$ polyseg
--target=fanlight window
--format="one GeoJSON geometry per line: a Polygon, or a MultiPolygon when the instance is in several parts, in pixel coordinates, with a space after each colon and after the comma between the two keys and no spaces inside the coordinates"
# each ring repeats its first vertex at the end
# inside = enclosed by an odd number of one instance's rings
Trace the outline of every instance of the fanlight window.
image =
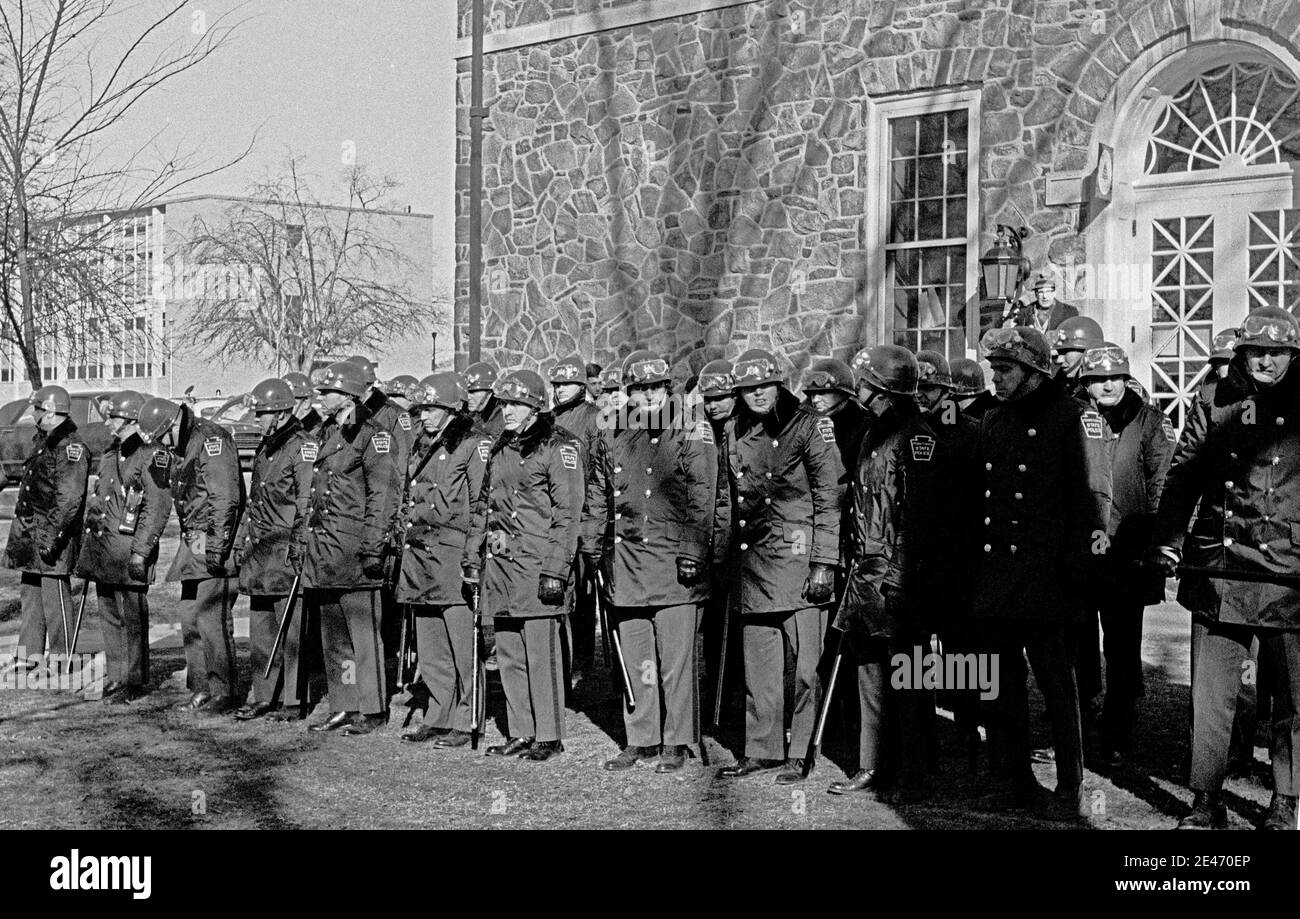
{"type": "Polygon", "coordinates": [[[1147,152],[1145,171],[1148,175],[1271,164],[1300,159],[1300,82],[1281,69],[1262,64],[1234,63],[1205,72],[1168,100],[1156,124],[1147,152]]]}

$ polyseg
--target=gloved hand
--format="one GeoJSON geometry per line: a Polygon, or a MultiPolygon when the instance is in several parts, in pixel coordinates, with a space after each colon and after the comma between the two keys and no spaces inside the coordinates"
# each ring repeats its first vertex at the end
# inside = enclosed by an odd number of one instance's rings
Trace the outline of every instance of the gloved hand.
{"type": "Polygon", "coordinates": [[[361,555],[362,568],[362,572],[365,577],[371,579],[382,579],[384,576],[384,566],[383,557],[376,555],[361,555]]]}
{"type": "Polygon", "coordinates": [[[700,576],[698,564],[696,560],[691,558],[682,558],[678,557],[676,561],[677,575],[679,583],[685,586],[691,586],[699,582],[700,576]]]}
{"type": "Polygon", "coordinates": [[[221,554],[216,551],[208,551],[205,555],[205,560],[207,569],[210,574],[216,577],[226,577],[226,573],[221,554]]]}
{"type": "Polygon", "coordinates": [[[1172,578],[1177,577],[1177,567],[1181,560],[1181,553],[1169,547],[1157,546],[1148,550],[1144,562],[1163,577],[1172,578]]]}
{"type": "Polygon", "coordinates": [[[537,596],[542,603],[549,606],[557,606],[564,602],[565,595],[565,588],[564,583],[561,579],[542,574],[539,578],[537,596]]]}
{"type": "Polygon", "coordinates": [[[287,555],[287,563],[296,575],[301,573],[303,565],[303,548],[299,545],[295,543],[290,545],[287,555]]]}
{"type": "Polygon", "coordinates": [[[814,562],[810,567],[810,572],[805,582],[801,596],[814,606],[830,603],[833,595],[834,577],[835,569],[829,565],[814,562]]]}
{"type": "Polygon", "coordinates": [[[38,545],[38,552],[41,562],[46,565],[53,565],[58,559],[59,552],[52,541],[50,542],[43,542],[38,545]]]}
{"type": "Polygon", "coordinates": [[[462,566],[462,581],[461,590],[462,596],[467,605],[472,605],[474,592],[477,588],[480,582],[480,569],[476,566],[462,566]]]}
{"type": "Polygon", "coordinates": [[[127,566],[127,571],[128,575],[133,581],[144,582],[148,580],[144,556],[134,553],[130,555],[127,566]]]}

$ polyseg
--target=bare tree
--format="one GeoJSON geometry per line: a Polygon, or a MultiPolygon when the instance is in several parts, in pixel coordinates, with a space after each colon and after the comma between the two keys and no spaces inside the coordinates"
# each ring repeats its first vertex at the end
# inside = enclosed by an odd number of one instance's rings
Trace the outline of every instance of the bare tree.
{"type": "Polygon", "coordinates": [[[380,349],[397,334],[445,319],[447,296],[432,294],[427,260],[412,258],[397,239],[398,221],[379,207],[397,184],[388,178],[374,179],[359,165],[345,172],[346,206],[322,206],[298,160],[290,158],[281,175],[251,186],[248,199],[232,203],[215,224],[196,217],[182,252],[189,265],[183,272],[206,277],[201,290],[182,298],[189,308],[176,337],[194,349],[210,354],[227,366],[237,361],[263,360],[281,372],[296,370],[309,372],[317,359],[349,350],[380,349]]]}
{"type": "Polygon", "coordinates": [[[141,28],[124,31],[118,17],[136,7],[118,0],[6,0],[0,6],[0,215],[4,218],[0,246],[0,340],[17,346],[34,387],[41,382],[41,344],[45,336],[90,328],[101,337],[126,328],[148,288],[139,254],[131,249],[126,218],[141,207],[241,160],[249,150],[215,165],[181,149],[161,150],[158,135],[147,137],[124,156],[107,156],[105,143],[140,99],[204,61],[224,45],[237,25],[222,18],[209,24],[180,0],[158,0],[158,9],[141,28]],[[187,39],[164,39],[168,31],[183,31],[187,39]]]}

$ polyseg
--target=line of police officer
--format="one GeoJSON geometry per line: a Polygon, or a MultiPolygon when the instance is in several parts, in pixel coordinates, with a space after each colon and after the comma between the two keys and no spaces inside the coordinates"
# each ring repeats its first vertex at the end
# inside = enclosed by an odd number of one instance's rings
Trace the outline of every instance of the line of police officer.
{"type": "MultiPolygon", "coordinates": [[[[680,771],[700,737],[700,671],[694,644],[702,622],[719,671],[726,665],[728,623],[739,626],[745,703],[743,756],[717,773],[724,780],[773,771],[778,785],[804,781],[823,689],[819,671],[832,610],[856,671],[861,722],[859,771],[828,789],[914,801],[930,793],[935,696],[893,685],[890,660],[940,641],[946,651],[979,652],[1001,664],[1000,692],[983,716],[970,691],[949,697],[964,737],[986,721],[997,802],[1068,820],[1081,816],[1085,718],[1101,689],[1098,621],[1105,632],[1106,685],[1101,756],[1113,767],[1129,756],[1141,679],[1141,612],[1175,570],[1191,510],[1199,563],[1282,578],[1296,564],[1287,514],[1299,452],[1291,444],[1294,375],[1281,385],[1300,327],[1286,312],[1255,310],[1243,326],[1234,373],[1202,390],[1171,466],[1175,430],[1132,381],[1126,355],[1089,319],[1071,316],[1047,334],[1027,325],[991,330],[981,342],[997,398],[976,362],[886,344],[811,366],[796,399],[775,356],[759,349],[703,367],[694,392],[705,414],[673,395],[669,364],[642,350],[603,377],[599,405],[585,400],[586,365],[574,356],[552,366],[548,381],[526,369],[499,377],[489,364],[378,386],[365,358],[330,365],[312,395],[304,376],[261,382],[249,397],[264,432],[247,499],[230,435],[182,405],[122,392],[108,406],[117,437],[86,500],[84,450],[67,419],[67,393],[49,386],[32,396],[40,428],[8,550],[9,564],[24,568],[24,638],[33,649],[59,633],[47,590],[66,608],[69,567],[97,583],[113,680],[108,701],[128,702],[145,692],[148,590],[169,490],[181,523],[181,548],[167,578],[181,581],[191,710],[220,713],[237,707],[230,612],[235,586],[250,596],[255,686],[237,717],[292,717],[305,696],[303,641],[319,631],[332,713],[309,729],[366,735],[385,722],[397,610],[413,609],[427,711],[404,741],[463,747],[482,720],[476,603],[494,619],[496,652],[507,703],[507,738],[486,752],[543,762],[563,750],[566,670],[591,666],[596,605],[602,603],[620,656],[627,746],[605,768],[620,771],[654,758],[657,772],[680,771]],[[1057,789],[1045,795],[1030,769],[1026,659],[1052,720],[1057,789]],[[289,630],[282,658],[270,651],[298,580],[308,629],[289,630]],[[1249,540],[1221,535],[1248,526],[1249,540]]],[[[1277,675],[1273,692],[1275,796],[1264,826],[1295,824],[1295,636],[1300,624],[1292,586],[1186,577],[1181,591],[1194,614],[1193,826],[1223,824],[1220,791],[1239,688],[1233,670],[1258,649],[1277,675]]]]}

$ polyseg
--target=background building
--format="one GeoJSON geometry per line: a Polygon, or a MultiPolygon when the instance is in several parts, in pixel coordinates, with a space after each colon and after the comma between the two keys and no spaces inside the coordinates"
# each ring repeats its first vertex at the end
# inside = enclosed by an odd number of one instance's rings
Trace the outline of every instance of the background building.
{"type": "MultiPolygon", "coordinates": [[[[149,394],[179,398],[191,386],[196,398],[239,394],[261,378],[293,369],[286,363],[221,360],[221,356],[187,346],[177,333],[204,284],[223,283],[227,280],[186,261],[182,254],[185,237],[198,219],[217,226],[229,205],[252,199],[214,195],[180,197],[124,214],[114,214],[110,245],[132,269],[138,312],[132,317],[115,320],[113,329],[103,329],[93,320],[41,334],[44,382],[55,382],[72,390],[133,389],[149,394]]],[[[429,372],[438,346],[438,367],[451,366],[449,329],[433,323],[423,328],[395,329],[387,347],[375,354],[381,376],[409,373],[419,376],[429,372]]],[[[434,221],[430,215],[375,210],[364,215],[420,269],[412,288],[424,297],[435,298],[436,288],[432,267],[434,221]]],[[[32,391],[16,347],[0,342],[0,402],[25,397],[32,391]]],[[[346,210],[322,205],[318,210],[329,220],[346,210]]],[[[88,219],[110,220],[107,214],[88,219]]]]}
{"type": "MultiPolygon", "coordinates": [[[[1031,230],[1024,249],[1034,267],[1059,276],[1059,295],[1102,323],[1108,337],[1131,351],[1136,371],[1180,424],[1179,406],[1199,379],[1214,331],[1236,323],[1257,303],[1295,307],[1300,269],[1294,205],[1300,145],[1300,21],[1292,0],[532,0],[487,0],[483,348],[504,362],[538,363],[575,349],[604,364],[642,345],[668,354],[683,377],[707,360],[757,346],[773,348],[799,369],[821,354],[845,357],[864,344],[888,340],[960,354],[975,346],[978,261],[1001,223],[1031,230]]],[[[467,169],[458,170],[456,328],[461,351],[466,339],[467,169]]],[[[468,163],[470,0],[460,0],[458,164],[468,163]]]]}

